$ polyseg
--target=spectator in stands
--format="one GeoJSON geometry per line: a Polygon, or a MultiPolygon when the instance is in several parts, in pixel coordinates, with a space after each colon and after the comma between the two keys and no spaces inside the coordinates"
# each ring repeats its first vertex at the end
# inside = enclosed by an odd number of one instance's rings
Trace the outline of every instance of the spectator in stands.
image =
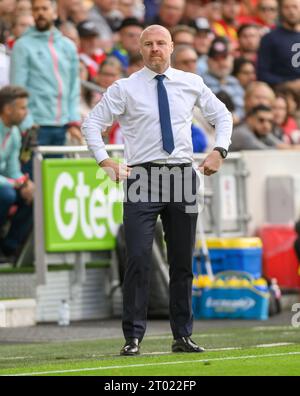
{"type": "Polygon", "coordinates": [[[207,61],[208,57],[207,55],[212,41],[214,37],[209,22],[207,18],[197,18],[191,26],[196,29],[196,33],[194,41],[194,46],[198,56],[197,67],[197,72],[201,77],[207,70],[207,61]]]}
{"type": "Polygon", "coordinates": [[[6,86],[0,90],[0,145],[1,149],[0,162],[0,233],[4,231],[3,227],[6,225],[12,206],[16,206],[17,210],[12,219],[10,227],[6,235],[0,235],[0,246],[2,253],[2,257],[0,260],[9,261],[12,259],[14,261],[22,244],[27,236],[32,224],[32,219],[33,183],[21,172],[20,167],[19,156],[21,144],[21,138],[20,133],[17,127],[25,117],[27,113],[27,102],[28,94],[26,90],[21,87],[13,86],[6,86]]]}
{"type": "Polygon", "coordinates": [[[7,52],[6,45],[7,34],[6,27],[5,23],[0,20],[0,88],[6,85],[8,85],[9,81],[9,76],[10,60],[9,56],[7,52]]]}
{"type": "Polygon", "coordinates": [[[161,25],[165,27],[170,30],[176,26],[180,23],[183,17],[185,8],[185,0],[161,0],[158,16],[152,21],[152,23],[161,25]]]}
{"type": "Polygon", "coordinates": [[[258,49],[259,47],[261,36],[258,25],[252,24],[246,24],[240,26],[237,32],[238,42],[238,47],[235,55],[241,57],[245,58],[254,62],[256,62],[258,49]]]}
{"type": "Polygon", "coordinates": [[[250,83],[247,88],[245,92],[245,99],[244,97],[245,105],[245,110],[247,114],[254,106],[263,105],[272,108],[275,98],[275,94],[271,87],[269,87],[266,83],[259,81],[255,81],[250,83]]]}
{"type": "Polygon", "coordinates": [[[77,28],[80,40],[80,45],[79,56],[80,60],[84,62],[87,67],[89,74],[89,79],[93,79],[97,74],[100,64],[105,60],[106,56],[105,52],[99,47],[99,43],[98,32],[96,24],[92,21],[87,20],[78,24],[77,28]]]}
{"type": "Polygon", "coordinates": [[[300,144],[300,131],[298,127],[295,118],[289,115],[288,108],[288,101],[286,96],[283,93],[277,92],[273,107],[273,111],[275,128],[273,132],[278,138],[285,142],[289,144],[300,144]]]}
{"type": "Polygon", "coordinates": [[[196,69],[197,63],[197,54],[194,48],[188,45],[179,45],[175,47],[171,57],[172,65],[175,68],[186,72],[195,73],[196,75],[197,67],[196,69]]]}
{"type": "Polygon", "coordinates": [[[186,3],[184,13],[182,20],[183,24],[190,25],[195,19],[199,18],[204,17],[204,12],[205,12],[201,3],[201,0],[186,0],[186,3]]]}
{"type": "Polygon", "coordinates": [[[288,115],[296,120],[298,127],[300,127],[299,112],[299,101],[300,103],[299,95],[294,91],[290,89],[290,88],[283,85],[277,88],[276,89],[276,93],[284,95],[287,101],[288,105],[288,115]]]}
{"type": "Polygon", "coordinates": [[[29,28],[22,37],[18,39],[14,46],[12,54],[11,79],[12,83],[26,87],[30,95],[29,102],[29,114],[22,127],[30,127],[34,124],[39,124],[38,145],[65,145],[66,130],[75,138],[81,141],[79,104],[80,98],[79,65],[77,52],[74,44],[60,33],[54,26],[54,20],[56,13],[56,3],[52,0],[32,0],[35,27],[29,28]]]}
{"type": "Polygon", "coordinates": [[[142,57],[140,53],[137,54],[129,57],[129,65],[127,69],[127,76],[130,76],[131,74],[140,70],[144,67],[144,62],[142,57]]]}
{"type": "Polygon", "coordinates": [[[34,26],[34,22],[33,18],[31,14],[23,13],[21,14],[17,14],[14,19],[11,31],[12,31],[12,36],[9,37],[7,41],[8,48],[11,50],[13,47],[16,40],[30,27],[34,26]]]}
{"type": "Polygon", "coordinates": [[[113,30],[111,25],[110,16],[112,12],[116,9],[117,4],[116,0],[93,0],[94,5],[89,11],[88,15],[88,19],[93,21],[96,25],[98,30],[99,39],[101,40],[101,46],[105,51],[111,49],[113,45],[113,30]]]}
{"type": "Polygon", "coordinates": [[[230,53],[227,39],[223,37],[218,37],[213,40],[208,55],[208,71],[203,76],[204,83],[216,94],[221,91],[225,91],[232,99],[234,103],[235,109],[234,117],[236,121],[242,119],[244,115],[244,91],[237,79],[231,75],[233,67],[233,57],[230,53]]]}
{"type": "Polygon", "coordinates": [[[194,28],[184,25],[179,25],[175,27],[171,30],[171,32],[172,40],[174,44],[174,46],[181,45],[188,45],[192,47],[194,47],[194,46],[196,31],[194,28]]]}
{"type": "Polygon", "coordinates": [[[81,22],[87,19],[88,15],[87,10],[82,1],[83,0],[60,0],[57,2],[58,18],[56,25],[58,26],[62,23],[69,21],[75,24],[76,25],[81,22]]]}
{"type": "Polygon", "coordinates": [[[123,20],[118,30],[119,34],[119,41],[114,47],[109,54],[119,59],[124,69],[127,69],[129,62],[129,56],[135,55],[139,53],[139,38],[144,28],[143,24],[136,18],[131,17],[123,20]]]}
{"type": "Polygon", "coordinates": [[[136,1],[134,0],[118,0],[117,4],[117,8],[120,12],[122,14],[122,18],[124,19],[134,17],[136,17],[136,1]]]}
{"type": "Polygon", "coordinates": [[[31,0],[17,0],[16,3],[15,7],[14,12],[15,15],[24,14],[30,14],[32,13],[32,9],[31,0]]]}
{"type": "MultiPolygon", "coordinates": [[[[103,93],[116,81],[123,77],[123,68],[121,63],[117,58],[113,56],[109,56],[102,64],[99,69],[98,75],[96,76],[95,80],[98,85],[101,89],[103,93]]],[[[123,144],[123,139],[118,122],[114,122],[112,126],[102,133],[102,135],[106,143],[113,144],[123,144]]],[[[98,94],[98,101],[101,100],[102,94],[100,97],[98,94]]],[[[96,103],[93,104],[96,105],[96,103]]]]}
{"type": "Polygon", "coordinates": [[[108,87],[114,83],[114,82],[123,77],[123,68],[121,63],[117,58],[113,56],[108,56],[103,62],[100,66],[99,70],[96,77],[95,78],[95,82],[104,90],[102,91],[106,91],[108,87]]]}
{"type": "Polygon", "coordinates": [[[278,4],[277,0],[258,0],[254,13],[254,16],[251,18],[253,22],[264,28],[264,33],[266,33],[270,30],[274,28],[275,28],[279,14],[278,13],[278,4]]]}
{"type": "MultiPolygon", "coordinates": [[[[197,54],[195,50],[191,46],[187,45],[179,45],[175,47],[171,57],[171,62],[173,67],[179,70],[186,72],[197,74],[197,54]]],[[[201,126],[201,122],[199,122],[198,114],[198,110],[195,108],[193,113],[193,117],[191,129],[193,146],[193,152],[204,152],[208,145],[208,140],[206,134],[201,126]]]]}
{"type": "Polygon", "coordinates": [[[299,55],[300,31],[300,0],[281,0],[280,5],[281,25],[277,28],[264,36],[262,39],[258,54],[257,69],[258,79],[266,82],[272,86],[284,85],[292,90],[298,95],[300,91],[300,78],[299,55]]]}
{"type": "Polygon", "coordinates": [[[162,0],[144,0],[145,12],[144,20],[146,24],[152,23],[150,22],[153,21],[158,14],[160,2],[162,0]]]}
{"type": "Polygon", "coordinates": [[[0,20],[6,24],[8,28],[12,28],[11,27],[13,23],[15,7],[16,7],[16,0],[1,0],[0,3],[0,20]]]}
{"type": "Polygon", "coordinates": [[[236,46],[237,44],[238,17],[240,13],[240,0],[222,0],[222,4],[221,8],[222,16],[221,20],[217,21],[212,24],[213,31],[215,32],[216,36],[226,37],[228,39],[236,46]]]}
{"type": "Polygon", "coordinates": [[[59,27],[60,32],[74,43],[76,47],[78,52],[80,51],[80,40],[78,32],[76,25],[72,22],[68,21],[64,21],[66,22],[61,23],[59,27]]]}
{"type": "Polygon", "coordinates": [[[211,26],[216,22],[221,20],[222,18],[222,7],[221,0],[202,0],[201,2],[204,10],[204,16],[208,19],[209,23],[211,26]]]}
{"type": "Polygon", "coordinates": [[[250,60],[241,57],[239,58],[235,58],[233,68],[232,75],[237,78],[240,84],[244,90],[246,90],[250,83],[256,80],[256,73],[255,64],[250,60]]]}
{"type": "Polygon", "coordinates": [[[258,105],[251,109],[247,115],[244,122],[234,128],[231,142],[230,151],[251,150],[283,149],[290,149],[291,146],[282,142],[272,134],[274,118],[271,108],[263,105],[258,105]]]}

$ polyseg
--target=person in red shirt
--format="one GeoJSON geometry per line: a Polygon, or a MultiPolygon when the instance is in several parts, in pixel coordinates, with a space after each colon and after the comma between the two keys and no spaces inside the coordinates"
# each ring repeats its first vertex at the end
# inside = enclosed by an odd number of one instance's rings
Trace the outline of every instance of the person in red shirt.
{"type": "Polygon", "coordinates": [[[213,23],[212,27],[214,32],[216,36],[227,37],[232,43],[235,49],[237,45],[237,30],[239,26],[238,21],[238,17],[240,13],[241,4],[240,6],[240,0],[222,0],[222,19],[218,21],[213,23]]]}

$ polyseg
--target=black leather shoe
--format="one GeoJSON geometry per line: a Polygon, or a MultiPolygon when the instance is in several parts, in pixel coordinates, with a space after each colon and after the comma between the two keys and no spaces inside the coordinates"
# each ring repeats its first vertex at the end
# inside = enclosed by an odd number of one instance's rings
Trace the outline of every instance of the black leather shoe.
{"type": "Polygon", "coordinates": [[[137,338],[132,338],[127,340],[123,348],[121,349],[120,354],[122,356],[133,356],[138,355],[140,354],[140,350],[139,339],[137,338]]]}
{"type": "Polygon", "coordinates": [[[182,337],[173,341],[172,346],[172,352],[203,352],[205,351],[204,348],[200,347],[193,341],[192,341],[190,337],[182,337]]]}

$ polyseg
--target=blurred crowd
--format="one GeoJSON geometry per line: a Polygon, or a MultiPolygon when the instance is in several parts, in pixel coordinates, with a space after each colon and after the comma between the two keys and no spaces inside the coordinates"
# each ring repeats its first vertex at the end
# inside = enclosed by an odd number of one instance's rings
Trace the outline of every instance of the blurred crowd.
{"type": "MultiPolygon", "coordinates": [[[[127,77],[144,67],[139,48],[139,37],[145,27],[152,24],[161,24],[170,31],[174,44],[172,67],[200,75],[206,84],[227,107],[232,114],[235,123],[230,151],[278,149],[300,150],[300,0],[56,0],[0,0],[0,248],[5,257],[15,254],[28,233],[30,221],[34,187],[32,167],[31,149],[34,144],[45,145],[85,144],[80,129],[82,121],[108,88],[118,79],[127,77]],[[6,227],[7,219],[11,219],[11,228],[6,227]]],[[[194,152],[205,152],[210,150],[214,143],[214,129],[203,117],[200,109],[195,108],[191,131],[194,152]]],[[[114,144],[124,143],[118,122],[112,121],[103,134],[106,143],[114,144]]]]}
{"type": "MultiPolygon", "coordinates": [[[[54,138],[49,138],[49,130],[44,131],[44,137],[40,139],[39,144],[64,144],[66,135],[68,144],[83,143],[79,128],[80,122],[100,99],[103,93],[116,80],[127,76],[143,67],[143,61],[139,52],[139,37],[144,27],[150,24],[161,24],[170,30],[174,42],[173,67],[202,76],[206,84],[227,106],[232,113],[235,126],[231,150],[279,148],[298,149],[300,142],[299,122],[300,62],[300,0],[85,0],[58,0],[54,16],[42,10],[43,3],[56,3],[50,0],[0,0],[0,87],[9,84],[21,85],[29,91],[29,109],[31,114],[23,125],[25,129],[33,124],[42,126],[63,128],[54,138]],[[37,37],[36,30],[43,33],[55,30],[52,49],[48,42],[49,55],[39,56],[38,47],[47,45],[41,36],[37,37]],[[67,44],[56,49],[56,40],[60,40],[61,35],[72,41],[76,49],[75,54],[67,44]],[[46,114],[48,106],[57,107],[56,100],[61,101],[60,114],[46,114]],[[55,19],[54,26],[43,27],[44,19],[55,19]],[[80,115],[75,114],[78,102],[80,115]],[[81,83],[76,83],[76,72],[81,83]],[[30,47],[36,48],[35,54],[30,47]],[[52,77],[52,82],[45,80],[52,77]]],[[[194,152],[208,151],[212,147],[214,139],[213,127],[205,122],[196,108],[192,131],[194,152]]],[[[105,132],[106,143],[122,143],[122,136],[117,123],[105,132]]]]}

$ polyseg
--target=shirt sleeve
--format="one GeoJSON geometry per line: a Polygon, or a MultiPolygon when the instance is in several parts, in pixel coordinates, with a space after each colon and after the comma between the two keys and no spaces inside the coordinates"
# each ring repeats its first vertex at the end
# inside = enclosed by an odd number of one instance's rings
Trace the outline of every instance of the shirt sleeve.
{"type": "MultiPolygon", "coordinates": [[[[13,85],[17,85],[21,86],[25,88],[28,86],[29,72],[30,64],[29,66],[28,52],[23,42],[17,40],[14,46],[11,57],[10,74],[10,83],[13,85]]],[[[33,119],[32,114],[28,108],[28,113],[27,115],[20,125],[21,130],[29,129],[34,123],[33,119]]]]}
{"type": "Polygon", "coordinates": [[[119,80],[109,88],[100,101],[93,109],[83,122],[82,127],[82,131],[85,137],[88,147],[92,152],[98,164],[99,163],[108,158],[109,159],[101,133],[111,126],[118,117],[125,112],[125,97],[119,80]]]}
{"type": "MultiPolygon", "coordinates": [[[[21,142],[18,136],[16,134],[20,132],[14,132],[13,140],[11,150],[11,154],[8,158],[6,166],[5,175],[8,178],[13,179],[17,179],[23,176],[21,169],[19,158],[19,155],[21,146],[21,142]]],[[[9,182],[6,178],[6,182],[3,184],[8,184],[9,182]]]]}
{"type": "Polygon", "coordinates": [[[215,126],[215,131],[216,135],[215,140],[215,147],[224,147],[227,151],[231,142],[232,129],[233,123],[231,114],[226,107],[213,93],[203,82],[200,91],[196,104],[202,112],[204,117],[211,125],[215,126]]]}

